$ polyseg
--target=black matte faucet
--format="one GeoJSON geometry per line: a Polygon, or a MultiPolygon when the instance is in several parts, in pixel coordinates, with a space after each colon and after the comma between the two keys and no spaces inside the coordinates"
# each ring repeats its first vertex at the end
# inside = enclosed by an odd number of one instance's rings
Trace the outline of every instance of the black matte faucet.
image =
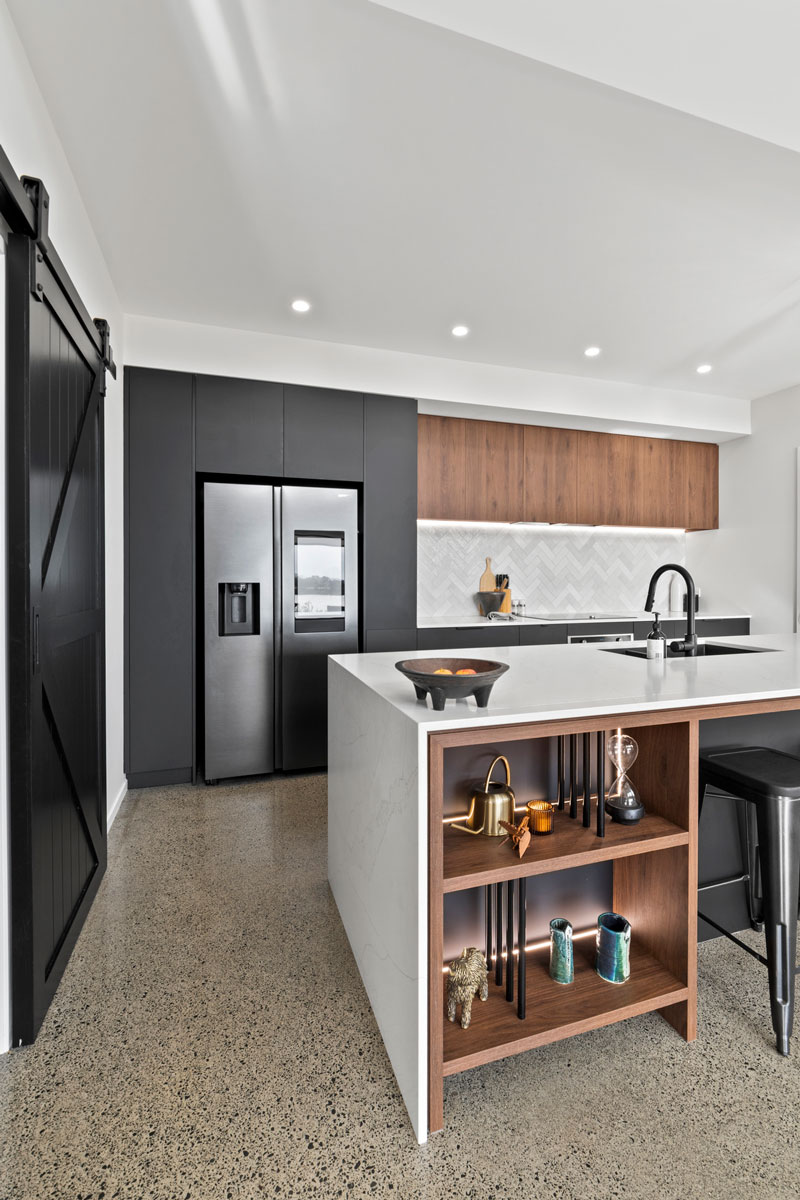
{"type": "Polygon", "coordinates": [[[698,653],[698,646],[695,625],[695,617],[696,591],[693,579],[689,572],[682,565],[669,563],[658,568],[654,573],[650,581],[645,607],[645,611],[649,612],[653,611],[656,585],[661,576],[666,572],[675,571],[683,577],[687,586],[687,626],[686,635],[683,641],[675,641],[671,643],[670,648],[673,652],[695,657],[698,653]]]}

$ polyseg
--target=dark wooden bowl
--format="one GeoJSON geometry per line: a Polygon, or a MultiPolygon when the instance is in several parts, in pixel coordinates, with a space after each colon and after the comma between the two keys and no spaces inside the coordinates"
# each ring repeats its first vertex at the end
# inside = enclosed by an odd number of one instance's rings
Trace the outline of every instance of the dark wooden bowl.
{"type": "Polygon", "coordinates": [[[413,683],[418,699],[423,700],[430,693],[433,709],[439,711],[444,710],[446,699],[460,699],[475,695],[477,707],[486,708],[493,685],[497,679],[510,668],[508,664],[495,661],[451,658],[406,659],[396,663],[395,667],[413,683]],[[461,668],[472,668],[477,674],[460,676],[454,673],[461,668]],[[448,668],[453,675],[435,675],[438,668],[448,668]]]}

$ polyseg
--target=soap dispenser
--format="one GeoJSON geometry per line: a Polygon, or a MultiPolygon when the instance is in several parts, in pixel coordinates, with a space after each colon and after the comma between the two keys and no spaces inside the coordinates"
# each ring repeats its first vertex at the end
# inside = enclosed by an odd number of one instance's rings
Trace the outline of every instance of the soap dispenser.
{"type": "Polygon", "coordinates": [[[662,659],[666,658],[667,644],[666,636],[663,631],[660,624],[660,613],[654,612],[654,620],[653,627],[647,638],[646,645],[646,655],[647,659],[662,659]]]}

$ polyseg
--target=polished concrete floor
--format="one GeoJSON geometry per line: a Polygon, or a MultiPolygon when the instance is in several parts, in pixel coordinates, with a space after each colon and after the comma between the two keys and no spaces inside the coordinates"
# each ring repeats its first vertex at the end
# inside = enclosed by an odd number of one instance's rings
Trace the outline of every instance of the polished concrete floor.
{"type": "Polygon", "coordinates": [[[249,1200],[256,1197],[365,1197],[583,1200],[796,1197],[800,1191],[800,1031],[792,1059],[782,1060],[773,1049],[763,968],[725,942],[700,948],[700,1038],[689,1047],[655,1014],[478,1069],[445,1082],[445,1131],[420,1148],[414,1139],[325,879],[325,777],[320,775],[233,787],[153,789],[130,794],[110,834],[109,870],[36,1044],[0,1058],[0,1199],[249,1200]]]}

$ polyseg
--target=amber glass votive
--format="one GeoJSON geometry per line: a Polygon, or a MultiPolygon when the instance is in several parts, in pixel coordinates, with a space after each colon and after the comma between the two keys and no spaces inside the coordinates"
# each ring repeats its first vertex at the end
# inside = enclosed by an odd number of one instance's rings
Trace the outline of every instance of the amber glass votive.
{"type": "Polygon", "coordinates": [[[549,802],[541,800],[535,800],[527,803],[527,811],[529,818],[529,827],[534,834],[548,834],[552,832],[553,826],[553,807],[549,802]]]}

